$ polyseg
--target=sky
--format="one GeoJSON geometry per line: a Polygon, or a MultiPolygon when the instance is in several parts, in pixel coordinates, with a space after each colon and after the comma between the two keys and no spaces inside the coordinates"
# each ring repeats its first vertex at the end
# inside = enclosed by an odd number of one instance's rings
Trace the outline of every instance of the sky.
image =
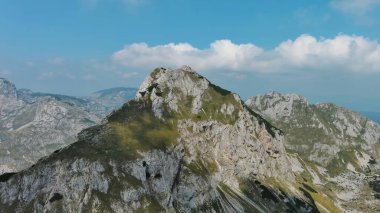
{"type": "Polygon", "coordinates": [[[0,77],[5,77],[15,83],[18,88],[27,88],[36,91],[82,96],[98,90],[114,87],[138,87],[148,73],[157,67],[175,68],[187,64],[216,84],[237,93],[244,99],[274,90],[283,93],[297,93],[306,97],[311,103],[332,102],[354,110],[380,112],[380,42],[380,0],[248,0],[92,0],[37,0],[33,1],[21,0],[0,0],[0,77]]]}

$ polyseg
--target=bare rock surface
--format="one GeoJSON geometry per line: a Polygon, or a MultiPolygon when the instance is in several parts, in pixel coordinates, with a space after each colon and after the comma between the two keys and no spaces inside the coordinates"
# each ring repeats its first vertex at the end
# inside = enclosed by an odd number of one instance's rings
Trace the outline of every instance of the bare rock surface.
{"type": "Polygon", "coordinates": [[[51,154],[56,150],[64,147],[76,141],[77,135],[81,130],[100,123],[105,115],[117,107],[120,107],[127,99],[132,92],[135,93],[136,90],[130,89],[118,88],[96,92],[87,98],[79,98],[61,95],[37,93],[25,89],[17,90],[14,84],[5,79],[0,79],[0,174],[8,172],[16,172],[26,168],[37,162],[37,160],[51,154]]]}

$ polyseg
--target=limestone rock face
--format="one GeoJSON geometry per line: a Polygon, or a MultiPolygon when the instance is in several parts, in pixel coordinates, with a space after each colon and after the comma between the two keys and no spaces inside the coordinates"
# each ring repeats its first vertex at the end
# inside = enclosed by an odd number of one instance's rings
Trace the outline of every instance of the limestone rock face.
{"type": "Polygon", "coordinates": [[[84,110],[60,101],[50,98],[46,98],[32,104],[27,104],[21,100],[12,101],[5,102],[12,111],[7,111],[0,121],[0,173],[18,171],[28,167],[35,163],[40,158],[49,155],[55,150],[63,147],[75,141],[76,135],[83,129],[101,122],[99,118],[84,110]]]}
{"type": "MultiPolygon", "coordinates": [[[[100,125],[86,129],[79,134],[78,141],[41,160],[33,167],[16,174],[7,174],[0,176],[0,209],[19,212],[32,209],[37,212],[89,212],[132,212],[144,210],[150,212],[194,212],[315,212],[319,208],[334,208],[314,199],[313,188],[307,183],[300,183],[300,172],[307,170],[299,158],[287,154],[284,146],[285,142],[283,133],[245,105],[237,95],[214,85],[189,67],[184,67],[173,70],[159,68],[153,71],[140,86],[135,98],[113,113],[100,125]]],[[[320,196],[326,196],[321,191],[320,196]]]]}
{"type": "Polygon", "coordinates": [[[82,130],[96,124],[100,123],[104,116],[117,107],[119,107],[128,99],[128,94],[135,93],[136,90],[132,89],[118,88],[110,90],[100,91],[87,98],[79,98],[61,95],[37,93],[25,89],[17,90],[14,84],[5,79],[0,79],[0,174],[8,172],[16,172],[26,168],[37,162],[37,160],[51,154],[56,150],[64,147],[76,141],[78,133],[82,130]]]}
{"type": "Polygon", "coordinates": [[[312,177],[313,181],[321,186],[331,188],[336,194],[334,196],[337,204],[347,211],[374,212],[379,210],[379,192],[375,183],[380,170],[380,126],[376,123],[361,115],[333,104],[309,104],[305,98],[294,94],[282,95],[276,92],[272,92],[265,95],[253,97],[246,101],[247,105],[267,119],[277,127],[284,131],[285,139],[285,145],[287,150],[298,155],[303,161],[311,167],[308,171],[312,177]]]}

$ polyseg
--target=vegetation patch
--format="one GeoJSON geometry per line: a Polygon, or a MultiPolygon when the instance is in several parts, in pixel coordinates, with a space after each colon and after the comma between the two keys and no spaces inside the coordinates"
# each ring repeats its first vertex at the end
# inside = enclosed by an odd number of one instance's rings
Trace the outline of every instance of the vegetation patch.
{"type": "Polygon", "coordinates": [[[202,159],[198,158],[198,159],[191,162],[191,163],[185,166],[193,172],[193,173],[206,179],[209,175],[214,173],[217,172],[218,169],[215,160],[211,159],[202,159]]]}
{"type": "Polygon", "coordinates": [[[151,103],[131,101],[121,109],[109,117],[109,122],[107,125],[110,131],[106,138],[108,142],[115,145],[114,150],[109,150],[124,153],[129,158],[133,159],[139,156],[139,151],[147,151],[155,149],[164,150],[169,146],[175,144],[178,136],[177,121],[172,119],[163,120],[155,117],[151,109],[151,103]]]}
{"type": "Polygon", "coordinates": [[[146,196],[143,203],[148,203],[150,204],[146,207],[140,208],[135,210],[136,213],[149,213],[154,212],[156,213],[161,212],[165,212],[165,208],[161,206],[159,202],[157,201],[155,197],[151,196],[146,196]]]}
{"type": "Polygon", "coordinates": [[[119,146],[122,150],[128,154],[134,156],[138,155],[137,151],[148,151],[153,149],[157,149],[164,150],[170,145],[175,144],[178,133],[175,125],[171,125],[166,122],[159,120],[149,113],[142,113],[142,115],[133,120],[132,120],[127,123],[120,123],[114,122],[109,124],[111,128],[115,133],[119,146]]]}
{"type": "Polygon", "coordinates": [[[346,149],[339,152],[338,152],[336,157],[331,161],[329,163],[327,166],[328,173],[332,176],[336,176],[342,173],[347,170],[347,166],[349,162],[351,164],[354,166],[355,170],[359,172],[363,172],[363,171],[358,162],[356,158],[356,156],[354,150],[350,149],[346,149]]]}

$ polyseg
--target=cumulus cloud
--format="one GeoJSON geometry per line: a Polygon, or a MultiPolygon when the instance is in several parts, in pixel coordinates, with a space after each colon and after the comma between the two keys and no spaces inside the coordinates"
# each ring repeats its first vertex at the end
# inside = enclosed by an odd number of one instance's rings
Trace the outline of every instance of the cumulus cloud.
{"type": "Polygon", "coordinates": [[[199,70],[205,71],[220,70],[252,72],[279,72],[316,70],[321,71],[325,70],[329,71],[334,70],[357,72],[380,72],[380,45],[375,41],[359,36],[339,35],[332,39],[320,38],[316,38],[310,35],[302,35],[294,40],[288,40],[281,43],[273,49],[269,50],[265,50],[251,43],[243,44],[236,44],[229,40],[218,40],[211,43],[209,47],[205,49],[200,49],[195,47],[188,43],[168,44],[149,47],[146,43],[137,43],[125,46],[122,50],[115,52],[112,57],[114,61],[125,66],[129,67],[149,69],[160,66],[171,67],[178,67],[184,64],[187,64],[199,70]]]}
{"type": "Polygon", "coordinates": [[[113,54],[113,59],[123,65],[135,67],[145,67],[149,68],[153,66],[164,66],[162,65],[177,67],[187,63],[199,69],[205,69],[205,70],[222,68],[226,69],[237,70],[244,69],[250,66],[250,60],[255,58],[261,54],[263,50],[252,44],[235,44],[228,40],[219,40],[212,43],[208,49],[198,49],[187,43],[181,43],[177,44],[171,43],[169,44],[150,47],[145,43],[138,43],[125,46],[123,49],[113,54]]]}

